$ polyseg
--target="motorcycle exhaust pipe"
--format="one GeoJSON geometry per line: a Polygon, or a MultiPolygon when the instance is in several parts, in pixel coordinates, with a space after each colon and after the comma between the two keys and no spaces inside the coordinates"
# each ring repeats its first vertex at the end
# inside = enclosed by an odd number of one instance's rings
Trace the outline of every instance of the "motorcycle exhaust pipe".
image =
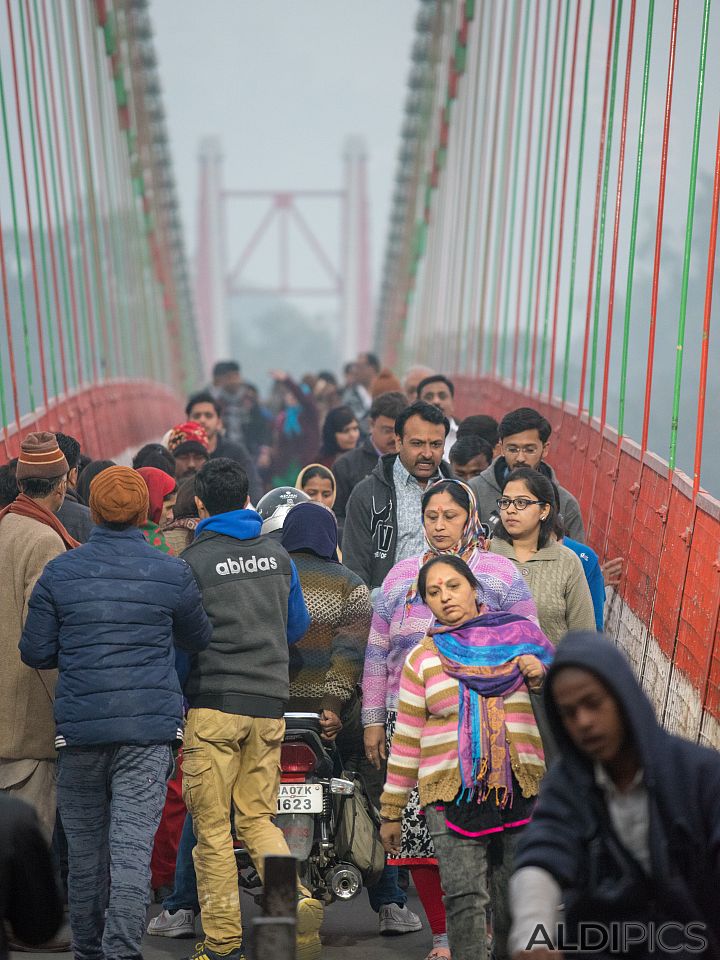
{"type": "Polygon", "coordinates": [[[334,895],[338,900],[349,900],[361,892],[363,884],[361,876],[356,867],[350,864],[340,864],[332,868],[326,878],[326,882],[334,895]]]}

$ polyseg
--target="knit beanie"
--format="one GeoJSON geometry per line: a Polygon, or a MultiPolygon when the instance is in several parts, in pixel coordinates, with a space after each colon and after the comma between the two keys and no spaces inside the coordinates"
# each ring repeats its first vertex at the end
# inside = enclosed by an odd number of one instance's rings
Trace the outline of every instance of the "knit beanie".
{"type": "Polygon", "coordinates": [[[200,423],[189,421],[173,428],[167,441],[167,447],[176,457],[184,454],[193,453],[208,455],[209,444],[205,428],[200,423]]]}
{"type": "Polygon", "coordinates": [[[373,399],[387,392],[398,392],[402,391],[402,386],[400,382],[393,372],[387,368],[383,368],[378,374],[373,383],[371,391],[371,395],[373,399]]]}
{"type": "Polygon", "coordinates": [[[126,524],[139,526],[147,521],[149,505],[148,487],[142,477],[132,468],[121,466],[113,466],[98,474],[91,483],[89,505],[93,522],[97,524],[106,523],[126,524]]]}
{"type": "Polygon", "coordinates": [[[21,443],[16,476],[18,481],[25,479],[55,479],[68,473],[69,467],[66,459],[59,447],[54,433],[47,432],[29,433],[21,443]]]}

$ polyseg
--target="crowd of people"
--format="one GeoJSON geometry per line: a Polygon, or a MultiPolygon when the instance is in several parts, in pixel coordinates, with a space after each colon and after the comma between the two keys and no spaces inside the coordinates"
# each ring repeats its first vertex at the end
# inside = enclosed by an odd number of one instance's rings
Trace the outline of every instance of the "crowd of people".
{"type": "MultiPolygon", "coordinates": [[[[137,451],[130,466],[88,457],[75,438],[59,432],[26,434],[18,458],[0,467],[1,653],[0,688],[0,890],[12,949],[43,940],[47,950],[72,949],[78,960],[139,959],[143,936],[194,937],[198,919],[204,934],[192,960],[241,960],[245,952],[234,838],[242,842],[262,882],[266,856],[289,854],[285,838],[274,822],[279,781],[286,711],[317,712],[323,738],[361,778],[380,819],[386,868],[367,892],[381,935],[404,935],[429,926],[434,943],[425,960],[549,959],[585,949],[587,928],[603,938],[599,956],[720,956],[720,937],[713,882],[720,880],[720,762],[715,754],[662,732],[625,658],[603,633],[606,590],[622,577],[622,557],[603,563],[588,545],[580,505],[551,468],[551,425],[531,407],[508,411],[499,421],[480,410],[456,420],[454,383],[442,373],[415,365],[400,380],[371,353],[361,353],[337,378],[328,370],[296,380],[277,370],[266,402],[235,361],[216,363],[211,385],[188,398],[183,421],[137,451]],[[55,880],[68,909],[70,932],[61,926],[55,880]],[[410,878],[425,917],[407,906],[410,878]],[[36,924],[17,900],[35,897],[36,924]],[[162,908],[148,920],[153,898],[162,908]]],[[[319,960],[324,904],[297,880],[297,960],[319,960]]],[[[0,922],[0,957],[8,948],[0,922]]]]}

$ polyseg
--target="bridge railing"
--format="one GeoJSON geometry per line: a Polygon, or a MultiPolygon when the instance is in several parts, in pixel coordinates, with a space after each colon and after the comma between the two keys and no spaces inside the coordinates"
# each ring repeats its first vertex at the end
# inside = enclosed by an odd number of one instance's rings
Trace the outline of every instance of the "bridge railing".
{"type": "Polygon", "coordinates": [[[592,545],[604,556],[625,556],[625,577],[609,608],[611,628],[627,648],[667,724],[718,745],[718,599],[720,587],[718,504],[701,487],[720,493],[720,445],[704,442],[706,414],[720,411],[720,337],[711,337],[720,187],[720,86],[710,81],[720,54],[720,17],[709,0],[691,4],[645,0],[454,0],[419,5],[376,333],[377,349],[392,363],[423,362],[458,378],[462,411],[501,414],[528,404],[543,410],[556,429],[550,458],[562,481],[579,496],[592,545]]]}
{"type": "Polygon", "coordinates": [[[8,0],[0,5],[0,262],[2,335],[0,339],[0,456],[11,457],[23,432],[43,425],[84,434],[90,454],[117,454],[127,446],[157,434],[160,418],[164,426],[178,415],[177,392],[197,382],[201,369],[150,22],[146,0],[103,0],[57,3],[52,0],[8,0]]]}

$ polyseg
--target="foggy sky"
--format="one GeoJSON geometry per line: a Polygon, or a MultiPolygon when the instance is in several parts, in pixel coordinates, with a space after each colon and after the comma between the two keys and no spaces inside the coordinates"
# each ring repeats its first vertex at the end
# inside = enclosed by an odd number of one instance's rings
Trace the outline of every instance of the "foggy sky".
{"type": "MultiPolygon", "coordinates": [[[[225,159],[225,185],[237,188],[336,188],[342,184],[341,156],[344,137],[358,133],[365,138],[369,154],[369,178],[372,268],[373,284],[377,285],[386,231],[417,0],[202,0],[152,0],[150,8],[189,257],[195,254],[198,141],[206,135],[218,135],[222,141],[225,159]]],[[[263,214],[262,204],[251,202],[231,209],[229,267],[263,214]]],[[[328,252],[338,257],[338,217],[324,203],[305,206],[304,213],[317,226],[328,252]]],[[[275,241],[270,236],[248,269],[248,280],[270,283],[275,272],[275,241]]],[[[296,259],[312,283],[314,266],[297,244],[296,259]]]]}

